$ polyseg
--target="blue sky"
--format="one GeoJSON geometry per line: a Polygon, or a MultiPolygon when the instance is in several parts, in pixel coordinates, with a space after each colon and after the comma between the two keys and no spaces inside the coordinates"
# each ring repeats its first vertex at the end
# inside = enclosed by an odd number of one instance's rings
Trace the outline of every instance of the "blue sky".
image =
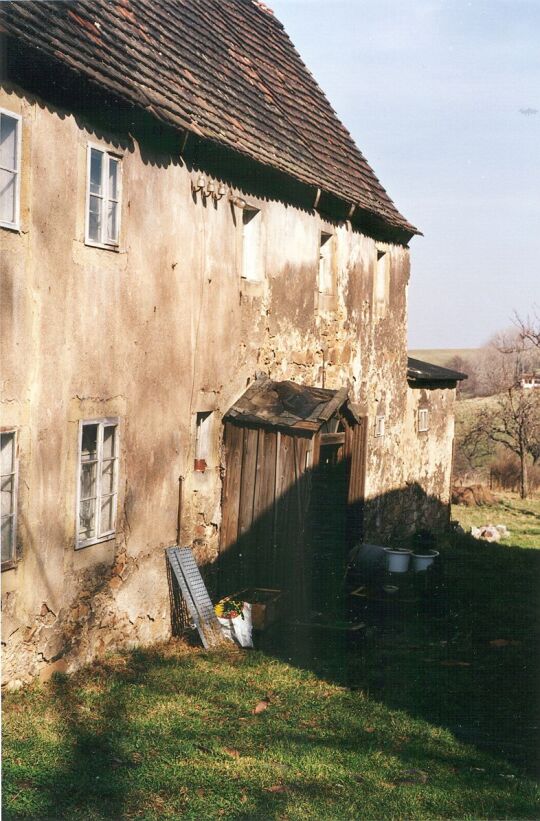
{"type": "Polygon", "coordinates": [[[514,309],[524,316],[535,305],[540,308],[540,0],[291,0],[266,0],[283,24],[304,59],[397,206],[425,235],[411,241],[412,273],[409,294],[409,341],[412,348],[471,347],[483,344],[496,331],[509,325],[514,309]]]}

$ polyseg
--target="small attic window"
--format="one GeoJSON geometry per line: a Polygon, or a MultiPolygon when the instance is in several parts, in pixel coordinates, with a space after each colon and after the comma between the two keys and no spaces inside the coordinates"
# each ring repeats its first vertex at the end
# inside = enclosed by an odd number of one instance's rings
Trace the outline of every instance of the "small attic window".
{"type": "Polygon", "coordinates": [[[385,415],[378,415],[375,420],[375,437],[383,437],[385,434],[385,415]]]}
{"type": "Polygon", "coordinates": [[[262,216],[260,210],[247,206],[242,210],[242,276],[244,279],[258,282],[263,280],[264,276],[264,266],[262,236],[262,216]]]}

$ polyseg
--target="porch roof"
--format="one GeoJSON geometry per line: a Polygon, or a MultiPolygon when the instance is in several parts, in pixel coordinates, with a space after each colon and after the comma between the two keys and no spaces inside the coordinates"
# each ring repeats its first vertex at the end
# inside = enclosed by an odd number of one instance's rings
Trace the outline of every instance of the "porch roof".
{"type": "MultiPolygon", "coordinates": [[[[348,388],[333,390],[301,385],[291,381],[275,382],[265,375],[256,379],[225,414],[225,419],[253,425],[295,429],[316,432],[328,421],[341,406],[348,402],[348,388]]],[[[348,406],[354,416],[354,410],[348,406]]]]}

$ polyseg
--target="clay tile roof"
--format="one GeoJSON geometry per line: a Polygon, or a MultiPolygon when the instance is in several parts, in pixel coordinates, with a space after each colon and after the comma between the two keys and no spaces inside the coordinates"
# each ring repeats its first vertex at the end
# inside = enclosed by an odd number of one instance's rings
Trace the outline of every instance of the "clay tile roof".
{"type": "Polygon", "coordinates": [[[246,424],[314,431],[318,430],[338,409],[348,401],[348,389],[332,390],[300,385],[291,381],[275,382],[264,375],[253,382],[246,391],[225,414],[226,419],[246,424]]]}
{"type": "Polygon", "coordinates": [[[410,383],[441,382],[455,382],[464,380],[468,378],[466,374],[429,363],[409,357],[407,368],[407,377],[410,383]]]}
{"type": "Polygon", "coordinates": [[[0,2],[0,28],[29,46],[59,61],[118,97],[143,108],[174,127],[189,130],[346,201],[382,219],[387,225],[408,233],[419,233],[398,211],[300,57],[279,21],[263,3],[255,0],[70,0],[61,3],[50,0],[27,0],[23,2],[0,2]]]}

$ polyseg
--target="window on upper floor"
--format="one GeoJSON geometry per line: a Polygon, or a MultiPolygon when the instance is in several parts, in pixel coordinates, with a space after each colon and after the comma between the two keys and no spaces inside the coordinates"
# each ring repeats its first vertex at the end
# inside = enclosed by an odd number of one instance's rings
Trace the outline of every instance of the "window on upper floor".
{"type": "Polygon", "coordinates": [[[2,565],[15,560],[16,549],[17,499],[17,472],[16,431],[9,431],[0,433],[0,473],[1,495],[1,527],[0,540],[2,565]]]}
{"type": "Polygon", "coordinates": [[[380,316],[384,316],[389,296],[389,267],[390,259],[389,254],[385,251],[377,250],[377,257],[374,280],[374,287],[373,292],[375,311],[380,316]]]}
{"type": "Polygon", "coordinates": [[[18,230],[20,220],[20,177],[21,155],[21,141],[22,121],[20,116],[0,108],[0,226],[18,230]]]}
{"type": "Polygon", "coordinates": [[[385,434],[385,415],[377,415],[375,419],[375,437],[383,437],[385,434]]]}
{"type": "Polygon", "coordinates": [[[118,419],[104,419],[81,422],[80,427],[78,471],[77,528],[76,547],[82,547],[114,537],[117,505],[118,471],[118,419]]]}
{"type": "Polygon", "coordinates": [[[427,432],[429,429],[429,412],[427,408],[419,408],[418,411],[417,426],[418,432],[427,432]]]}
{"type": "Polygon", "coordinates": [[[242,212],[242,278],[254,281],[262,281],[264,277],[264,263],[262,237],[262,213],[257,209],[246,206],[242,212]]]}
{"type": "Polygon", "coordinates": [[[333,293],[334,287],[333,264],[333,255],[334,243],[333,234],[321,231],[320,237],[319,254],[318,289],[320,293],[327,294],[333,293]]]}
{"type": "Polygon", "coordinates": [[[113,248],[117,247],[119,242],[121,195],[121,157],[94,146],[88,146],[87,197],[86,226],[86,243],[102,247],[113,248]]]}

